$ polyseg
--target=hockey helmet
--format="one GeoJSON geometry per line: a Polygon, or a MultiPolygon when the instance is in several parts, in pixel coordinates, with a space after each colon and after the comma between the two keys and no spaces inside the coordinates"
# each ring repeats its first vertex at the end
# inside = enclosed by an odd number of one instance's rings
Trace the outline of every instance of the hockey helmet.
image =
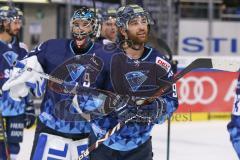
{"type": "Polygon", "coordinates": [[[111,8],[109,9],[108,9],[104,11],[103,10],[100,14],[100,21],[103,22],[104,22],[110,19],[115,19],[116,17],[116,13],[117,13],[116,9],[112,8],[111,8]]]}
{"type": "Polygon", "coordinates": [[[116,23],[117,27],[124,27],[126,30],[128,27],[128,25],[129,21],[136,17],[140,16],[141,17],[146,17],[147,19],[148,24],[153,24],[153,22],[148,12],[143,9],[143,8],[138,5],[128,5],[126,6],[120,7],[117,12],[117,16],[116,23]]]}
{"type": "Polygon", "coordinates": [[[87,7],[81,7],[81,8],[75,11],[71,19],[70,24],[71,31],[73,36],[76,38],[89,35],[92,36],[96,32],[98,24],[97,23],[97,17],[93,11],[87,7]],[[92,27],[92,31],[90,33],[80,32],[80,28],[82,27],[89,27],[90,24],[92,27]],[[78,26],[73,23],[78,20],[83,20],[87,22],[86,26],[78,26]],[[75,27],[79,28],[76,32],[76,29],[73,27],[75,27]]]}
{"type": "Polygon", "coordinates": [[[15,7],[4,6],[0,8],[0,22],[4,21],[5,20],[11,22],[9,21],[13,21],[17,19],[23,20],[23,13],[20,9],[15,7]]]}

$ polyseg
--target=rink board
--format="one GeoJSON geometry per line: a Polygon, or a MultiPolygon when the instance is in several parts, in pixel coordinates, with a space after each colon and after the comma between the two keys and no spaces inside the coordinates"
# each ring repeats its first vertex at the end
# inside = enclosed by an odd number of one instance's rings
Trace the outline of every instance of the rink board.
{"type": "Polygon", "coordinates": [[[176,112],[176,114],[175,112],[171,118],[172,121],[175,122],[185,122],[200,121],[217,120],[230,120],[231,114],[231,112],[194,112],[182,113],[176,112]]]}
{"type": "MultiPolygon", "coordinates": [[[[234,101],[235,92],[237,84],[238,73],[228,72],[206,69],[199,69],[190,72],[182,78],[177,82],[177,86],[179,101],[179,107],[177,111],[174,115],[173,121],[178,121],[178,117],[182,117],[182,121],[191,119],[192,121],[205,120],[223,120],[230,119],[232,108],[234,101]]],[[[175,57],[179,62],[178,67],[179,71],[184,68],[194,60],[199,57],[188,57],[181,56],[175,57]]],[[[237,58],[239,57],[222,57],[222,61],[230,59],[237,58]]]]}

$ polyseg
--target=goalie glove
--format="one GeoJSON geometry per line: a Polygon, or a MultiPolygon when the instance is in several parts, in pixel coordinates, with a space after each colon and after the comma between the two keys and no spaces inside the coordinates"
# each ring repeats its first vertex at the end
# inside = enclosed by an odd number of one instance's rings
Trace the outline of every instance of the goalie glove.
{"type": "Polygon", "coordinates": [[[11,74],[9,79],[6,81],[2,87],[2,90],[5,91],[10,90],[11,95],[13,99],[19,100],[21,97],[25,97],[28,95],[29,91],[32,91],[35,96],[38,97],[42,96],[43,92],[44,94],[45,86],[45,80],[41,77],[34,71],[41,72],[43,72],[43,70],[39,62],[38,61],[36,56],[32,56],[30,57],[25,59],[21,61],[20,62],[25,65],[23,68],[18,68],[14,67],[13,70],[12,74],[11,74]],[[36,71],[27,70],[29,69],[27,68],[31,68],[35,70],[36,71]]]}
{"type": "Polygon", "coordinates": [[[23,82],[22,84],[17,85],[11,88],[10,88],[9,92],[9,96],[15,101],[21,101],[22,96],[23,97],[26,97],[27,96],[29,92],[29,88],[27,87],[26,86],[23,82]]]}

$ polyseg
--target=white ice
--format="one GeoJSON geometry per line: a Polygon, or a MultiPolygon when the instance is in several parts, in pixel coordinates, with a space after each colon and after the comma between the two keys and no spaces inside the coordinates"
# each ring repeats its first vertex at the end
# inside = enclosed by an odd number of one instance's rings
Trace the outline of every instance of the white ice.
{"type": "MultiPolygon", "coordinates": [[[[226,128],[228,121],[206,121],[204,122],[181,122],[171,124],[171,132],[170,155],[170,160],[236,160],[238,159],[233,149],[229,140],[229,135],[226,128]]],[[[155,126],[152,133],[153,139],[153,144],[154,160],[166,160],[167,123],[161,125],[155,126]]],[[[34,130],[30,129],[31,130],[25,130],[24,135],[24,141],[21,145],[21,151],[18,160],[28,160],[29,158],[33,138],[34,130]]]]}

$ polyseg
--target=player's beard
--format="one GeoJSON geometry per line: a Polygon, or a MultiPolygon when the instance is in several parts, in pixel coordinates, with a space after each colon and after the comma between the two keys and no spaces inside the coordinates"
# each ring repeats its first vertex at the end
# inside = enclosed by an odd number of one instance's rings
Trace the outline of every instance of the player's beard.
{"type": "Polygon", "coordinates": [[[9,32],[9,35],[13,36],[17,36],[20,30],[18,29],[14,30],[9,30],[8,34],[9,32]]]}
{"type": "Polygon", "coordinates": [[[20,31],[20,29],[16,29],[14,30],[10,28],[12,27],[8,26],[5,30],[11,37],[16,36],[17,36],[20,31]]]}
{"type": "Polygon", "coordinates": [[[130,44],[133,46],[128,46],[134,48],[136,49],[136,50],[141,48],[145,46],[144,45],[148,40],[148,32],[144,30],[139,31],[134,33],[128,32],[128,40],[130,40],[130,44]]]}

